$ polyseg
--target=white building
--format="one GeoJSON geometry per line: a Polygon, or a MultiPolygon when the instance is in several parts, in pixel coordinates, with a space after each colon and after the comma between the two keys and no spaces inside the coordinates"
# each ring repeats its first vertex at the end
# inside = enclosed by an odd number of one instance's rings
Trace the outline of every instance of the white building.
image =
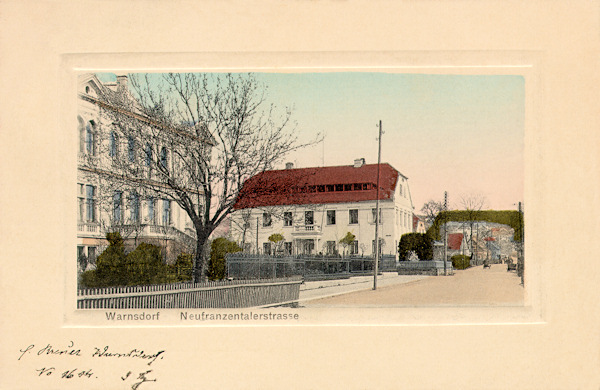
{"type": "Polygon", "coordinates": [[[166,142],[156,141],[157,135],[171,130],[158,127],[140,113],[130,111],[126,113],[130,119],[154,134],[154,141],[141,146],[139,139],[135,140],[102,113],[115,108],[105,104],[101,97],[108,93],[129,95],[127,88],[127,76],[117,76],[117,83],[103,83],[93,74],[80,75],[78,82],[78,154],[77,187],[78,205],[77,254],[79,259],[84,255],[91,264],[108,244],[105,239],[106,232],[119,231],[130,249],[141,242],[147,242],[164,247],[167,261],[172,261],[180,252],[194,247],[195,231],[189,218],[168,195],[166,191],[162,193],[151,191],[139,184],[141,176],[146,183],[157,182],[161,180],[157,172],[153,170],[150,159],[171,171],[177,169],[172,153],[175,146],[166,142]],[[139,172],[137,177],[123,180],[120,176],[120,186],[115,185],[118,174],[123,172],[123,161],[133,170],[139,172]]]}
{"type": "MultiPolygon", "coordinates": [[[[246,252],[273,253],[275,247],[268,239],[273,233],[281,234],[284,238],[276,249],[286,254],[313,254],[334,255],[343,253],[370,256],[374,254],[377,189],[377,164],[366,165],[364,159],[357,159],[353,165],[315,168],[293,169],[290,163],[284,170],[267,171],[253,177],[246,181],[234,207],[236,211],[232,214],[230,234],[233,240],[237,241],[246,252]],[[355,236],[353,244],[344,249],[340,241],[348,232],[355,236]]],[[[396,256],[401,235],[413,231],[413,207],[407,178],[385,162],[380,167],[380,201],[379,236],[381,244],[381,253],[396,256]]]]}

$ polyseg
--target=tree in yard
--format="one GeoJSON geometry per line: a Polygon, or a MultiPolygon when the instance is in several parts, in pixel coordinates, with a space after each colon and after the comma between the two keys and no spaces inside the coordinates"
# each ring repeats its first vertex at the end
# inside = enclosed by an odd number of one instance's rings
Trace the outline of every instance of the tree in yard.
{"type": "Polygon", "coordinates": [[[271,234],[268,238],[269,241],[274,244],[275,248],[274,252],[277,254],[281,252],[282,250],[281,246],[282,246],[284,240],[284,236],[278,233],[273,233],[275,234],[271,234]]]}
{"type": "Polygon", "coordinates": [[[129,75],[130,86],[117,91],[105,90],[100,97],[102,113],[125,143],[126,150],[122,157],[113,159],[110,172],[104,172],[112,194],[123,188],[130,192],[138,191],[148,197],[176,203],[187,214],[193,226],[196,242],[194,265],[194,281],[199,281],[205,275],[210,251],[209,236],[233,210],[233,205],[245,180],[255,175],[270,169],[290,152],[314,143],[319,140],[299,143],[289,108],[280,114],[273,106],[265,106],[265,89],[252,74],[245,75],[189,74],[170,73],[158,75],[129,75]]]}
{"type": "Polygon", "coordinates": [[[344,249],[344,254],[346,251],[348,246],[353,245],[353,244],[355,240],[356,236],[350,232],[346,232],[348,233],[341,239],[340,239],[339,243],[343,245],[344,249]]]}

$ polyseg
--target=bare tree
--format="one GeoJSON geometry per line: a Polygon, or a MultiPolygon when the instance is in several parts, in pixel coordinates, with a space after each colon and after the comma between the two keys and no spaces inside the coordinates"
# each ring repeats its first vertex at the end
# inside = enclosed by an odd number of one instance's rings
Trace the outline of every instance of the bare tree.
{"type": "Polygon", "coordinates": [[[483,195],[475,194],[473,195],[468,195],[462,196],[460,202],[465,212],[466,218],[464,223],[468,226],[470,230],[467,245],[469,245],[471,249],[471,253],[475,255],[475,260],[477,260],[477,251],[475,247],[475,243],[473,238],[474,230],[475,225],[479,219],[479,215],[481,210],[485,207],[486,203],[486,199],[483,195]]]}
{"type": "Polygon", "coordinates": [[[176,202],[190,218],[196,234],[196,250],[194,266],[194,280],[199,281],[204,277],[210,249],[209,236],[233,210],[233,206],[245,180],[259,173],[270,169],[290,152],[318,141],[299,143],[291,117],[291,111],[287,108],[281,114],[273,107],[265,104],[265,87],[258,82],[253,75],[222,75],[169,73],[161,75],[130,75],[131,87],[117,92],[106,90],[101,98],[104,115],[123,139],[127,149],[124,158],[114,159],[109,182],[114,186],[137,187],[147,195],[176,202]]]}
{"type": "Polygon", "coordinates": [[[438,214],[444,210],[443,202],[439,201],[430,200],[425,203],[421,209],[421,213],[423,213],[426,221],[429,225],[433,224],[438,214]]]}

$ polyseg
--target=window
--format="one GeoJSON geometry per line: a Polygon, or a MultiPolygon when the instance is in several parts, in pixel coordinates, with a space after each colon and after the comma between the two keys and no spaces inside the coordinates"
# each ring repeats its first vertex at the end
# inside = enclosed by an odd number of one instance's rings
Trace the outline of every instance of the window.
{"type": "MultiPolygon", "coordinates": [[[[379,254],[381,258],[381,256],[383,252],[383,247],[385,246],[385,242],[384,239],[380,238],[379,241],[379,254]]],[[[372,240],[372,253],[375,254],[376,254],[375,240],[372,240]]]]}
{"type": "Polygon", "coordinates": [[[334,190],[334,185],[326,185],[326,192],[333,192],[334,190]]]}
{"type": "Polygon", "coordinates": [[[84,198],[85,191],[85,187],[82,183],[78,183],[78,221],[83,222],[85,219],[85,196],[84,198]]]}
{"type": "Polygon", "coordinates": [[[334,210],[327,210],[327,224],[330,225],[335,225],[336,223],[336,211],[334,210]]]}
{"type": "Polygon", "coordinates": [[[136,224],[140,222],[139,216],[139,196],[136,192],[132,192],[130,196],[130,214],[131,222],[136,224]]]}
{"type": "Polygon", "coordinates": [[[95,210],[95,187],[90,185],[86,185],[86,218],[87,222],[94,222],[96,221],[95,210]]]}
{"type": "Polygon", "coordinates": [[[135,160],[135,142],[134,138],[130,136],[129,138],[128,136],[128,159],[130,162],[134,162],[135,160]]]}
{"type": "Polygon", "coordinates": [[[85,256],[84,251],[84,246],[77,246],[77,260],[80,261],[82,260],[83,256],[85,256]]]}
{"type": "Polygon", "coordinates": [[[79,143],[79,151],[80,153],[84,153],[85,149],[85,128],[83,119],[80,117],[78,117],[78,123],[79,143]]]}
{"type": "Polygon", "coordinates": [[[285,242],[284,245],[284,255],[290,256],[291,254],[292,256],[292,242],[285,242]]]}
{"type": "Polygon", "coordinates": [[[359,247],[358,242],[356,239],[351,245],[350,244],[349,251],[350,255],[357,255],[359,247]]]}
{"type": "Polygon", "coordinates": [[[155,199],[151,197],[147,199],[148,213],[148,221],[151,225],[156,223],[156,206],[155,208],[156,199],[155,199]]]}
{"type": "Polygon", "coordinates": [[[350,210],[349,211],[349,224],[358,224],[358,209],[352,209],[350,210]]]}
{"type": "Polygon", "coordinates": [[[263,227],[270,227],[272,224],[272,218],[271,214],[267,213],[263,213],[263,227]]]}
{"type": "Polygon", "coordinates": [[[112,130],[110,134],[109,145],[109,156],[114,158],[118,157],[118,139],[116,133],[112,130]]]}
{"type": "Polygon", "coordinates": [[[344,191],[352,191],[352,185],[350,184],[345,184],[344,187],[344,191]]]}
{"type": "Polygon", "coordinates": [[[163,209],[162,222],[164,226],[169,225],[173,222],[172,221],[171,200],[163,199],[163,209]]]}
{"type": "Polygon", "coordinates": [[[122,220],[122,192],[120,191],[115,191],[113,195],[113,219],[115,223],[121,222],[122,220]]]}
{"type": "MultiPolygon", "coordinates": [[[[372,223],[377,223],[376,209],[374,207],[372,210],[372,223]]],[[[382,222],[382,211],[383,210],[379,209],[379,224],[383,223],[382,222]]]]}
{"type": "Polygon", "coordinates": [[[293,224],[293,219],[292,212],[284,212],[284,226],[292,226],[293,224]]]}
{"type": "MultiPolygon", "coordinates": [[[[150,167],[152,163],[152,147],[149,142],[146,144],[145,155],[145,162],[147,167],[150,167]]],[[[132,161],[131,159],[130,161],[132,161]]]]}
{"type": "Polygon", "coordinates": [[[92,264],[95,264],[96,260],[96,247],[95,247],[91,246],[93,247],[88,247],[88,262],[92,264]]]}
{"type": "Polygon", "coordinates": [[[268,243],[263,243],[263,253],[266,255],[270,255],[271,253],[271,244],[270,242],[268,243]]]}
{"type": "Polygon", "coordinates": [[[167,154],[167,149],[166,147],[162,147],[160,157],[160,163],[162,168],[166,170],[167,170],[168,163],[167,154]]]}
{"type": "Polygon", "coordinates": [[[340,184],[336,184],[338,185],[335,185],[335,191],[343,191],[344,189],[344,185],[340,184]]]}
{"type": "Polygon", "coordinates": [[[312,211],[305,211],[305,225],[313,225],[314,223],[314,212],[312,211]]]}
{"type": "Polygon", "coordinates": [[[93,121],[89,121],[86,125],[85,144],[85,148],[87,153],[91,155],[95,155],[95,126],[93,121]]]}
{"type": "Polygon", "coordinates": [[[334,255],[336,251],[336,242],[334,241],[327,241],[326,246],[326,254],[329,255],[334,255]]]}

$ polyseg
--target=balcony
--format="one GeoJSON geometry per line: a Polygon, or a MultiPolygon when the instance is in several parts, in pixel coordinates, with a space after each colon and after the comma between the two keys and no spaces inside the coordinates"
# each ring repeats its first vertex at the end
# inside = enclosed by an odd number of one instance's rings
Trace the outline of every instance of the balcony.
{"type": "Polygon", "coordinates": [[[78,222],[77,227],[78,232],[81,234],[81,233],[85,233],[94,235],[98,235],[100,232],[99,224],[94,222],[78,222]]]}
{"type": "Polygon", "coordinates": [[[322,233],[321,228],[320,226],[312,225],[295,225],[294,228],[292,235],[296,236],[309,235],[321,235],[322,233]]]}

